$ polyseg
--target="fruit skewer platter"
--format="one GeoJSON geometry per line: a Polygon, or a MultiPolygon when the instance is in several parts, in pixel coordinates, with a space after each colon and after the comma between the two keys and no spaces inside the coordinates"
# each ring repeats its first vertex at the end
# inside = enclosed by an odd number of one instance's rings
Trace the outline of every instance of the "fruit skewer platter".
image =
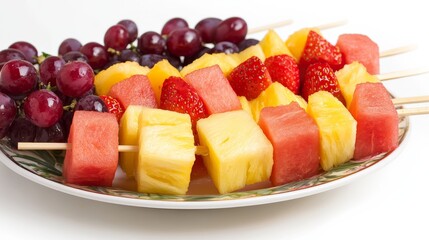
{"type": "MultiPolygon", "coordinates": [[[[342,34],[335,45],[328,42],[317,28],[300,29],[284,40],[273,30],[268,30],[263,40],[247,39],[247,23],[237,16],[223,20],[211,18],[201,20],[194,28],[190,28],[184,19],[177,18],[167,21],[161,33],[145,32],[138,38],[136,24],[130,20],[124,20],[106,30],[104,45],[93,42],[82,45],[75,39],[67,39],[59,45],[58,56],[46,55],[38,56],[36,48],[27,42],[17,42],[1,52],[0,94],[3,108],[0,132],[4,142],[2,149],[11,159],[52,180],[75,188],[134,198],[198,201],[241,198],[268,193],[283,193],[320,185],[336,174],[340,178],[367,168],[396,151],[405,135],[407,128],[407,120],[392,102],[391,96],[380,81],[378,45],[364,34],[342,34]],[[41,152],[34,151],[32,157],[14,149],[22,142],[68,142],[65,152],[43,152],[43,156],[53,160],[53,166],[39,159],[41,152]],[[126,184],[117,184],[119,171],[125,172],[126,184]],[[119,144],[131,145],[131,151],[118,153],[119,144]],[[34,165],[43,166],[35,171],[34,165]],[[200,187],[210,185],[209,190],[200,187]]],[[[414,113],[422,114],[428,111],[424,109],[414,113]]],[[[398,99],[397,104],[409,102],[398,99]]],[[[414,101],[424,101],[424,97],[414,101]]]]}

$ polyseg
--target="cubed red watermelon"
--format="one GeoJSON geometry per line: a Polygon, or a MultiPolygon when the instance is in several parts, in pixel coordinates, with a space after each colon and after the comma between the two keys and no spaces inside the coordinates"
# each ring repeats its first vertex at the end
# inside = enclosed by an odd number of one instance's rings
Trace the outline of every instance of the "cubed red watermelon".
{"type": "Polygon", "coordinates": [[[66,152],[63,168],[63,175],[66,183],[81,185],[100,186],[111,186],[114,178],[118,162],[118,132],[119,130],[118,123],[114,114],[91,111],[76,111],[74,114],[68,139],[69,147],[66,152]]]}
{"type": "Polygon", "coordinates": [[[139,105],[148,107],[153,108],[157,108],[157,104],[154,91],[148,78],[144,75],[135,75],[128,78],[113,85],[109,91],[107,95],[111,96],[119,101],[125,110],[129,105],[139,105]]]}
{"type": "Polygon", "coordinates": [[[368,72],[373,75],[379,74],[379,57],[379,49],[378,45],[367,36],[362,34],[343,34],[338,37],[336,45],[340,48],[343,58],[345,64],[349,64],[355,61],[362,63],[366,68],[368,72]]]}
{"type": "Polygon", "coordinates": [[[319,173],[320,169],[320,154],[319,131],[316,122],[295,102],[290,103],[292,104],[274,107],[269,107],[262,109],[260,116],[259,125],[274,147],[274,162],[271,177],[272,184],[276,186],[311,177],[319,173]]]}
{"type": "Polygon", "coordinates": [[[196,70],[188,74],[184,77],[185,81],[189,83],[196,91],[203,101],[209,113],[209,114],[226,112],[241,109],[241,105],[236,94],[229,83],[227,79],[224,75],[221,69],[217,64],[212,66],[196,70]]]}
{"type": "Polygon", "coordinates": [[[353,99],[349,107],[349,111],[357,121],[357,131],[354,155],[354,159],[361,159],[382,153],[391,151],[398,147],[399,119],[397,112],[392,102],[390,95],[382,83],[362,83],[357,85],[353,97],[353,99]]]}

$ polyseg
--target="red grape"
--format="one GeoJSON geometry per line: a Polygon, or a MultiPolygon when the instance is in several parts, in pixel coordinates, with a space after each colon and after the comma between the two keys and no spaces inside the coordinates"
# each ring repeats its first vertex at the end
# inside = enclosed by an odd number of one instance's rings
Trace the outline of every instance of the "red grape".
{"type": "Polygon", "coordinates": [[[12,146],[17,147],[17,143],[20,142],[33,142],[35,138],[36,132],[37,127],[25,118],[21,117],[14,120],[7,133],[7,137],[8,136],[12,145],[12,146]]]}
{"type": "Polygon", "coordinates": [[[46,85],[50,84],[50,86],[56,86],[56,78],[58,73],[61,68],[65,63],[65,62],[62,58],[55,56],[49,56],[41,63],[39,68],[40,78],[41,82],[45,84],[46,85]]]}
{"type": "Polygon", "coordinates": [[[90,42],[82,46],[82,47],[80,51],[88,58],[88,64],[94,69],[100,69],[104,67],[104,66],[108,61],[109,55],[105,47],[102,45],[98,43],[94,42],[90,42]]]}
{"type": "Polygon", "coordinates": [[[37,71],[33,65],[29,62],[24,60],[14,59],[16,60],[11,60],[5,63],[0,73],[0,89],[5,93],[12,95],[20,95],[25,94],[29,92],[34,89],[37,83],[38,78],[37,71]]]}
{"type": "Polygon", "coordinates": [[[83,97],[77,102],[74,110],[76,111],[78,110],[93,111],[104,112],[108,112],[108,109],[106,105],[102,99],[99,96],[95,95],[88,95],[83,97]]]}
{"type": "Polygon", "coordinates": [[[141,56],[140,65],[142,66],[146,66],[150,68],[151,68],[158,62],[162,60],[168,58],[162,55],[156,54],[146,54],[141,56]]]}
{"type": "Polygon", "coordinates": [[[143,54],[161,54],[164,52],[166,44],[165,40],[161,35],[157,33],[152,31],[148,31],[141,35],[138,40],[138,47],[139,51],[143,54]]]}
{"type": "Polygon", "coordinates": [[[32,92],[27,98],[24,103],[24,112],[27,119],[35,125],[43,128],[50,127],[56,123],[60,120],[63,112],[63,107],[62,103],[60,99],[56,94],[49,90],[43,89],[32,92]]]}
{"type": "Polygon", "coordinates": [[[63,126],[59,123],[57,123],[52,126],[47,128],[37,128],[34,140],[34,142],[66,142],[67,140],[63,126]]]}
{"type": "Polygon", "coordinates": [[[126,49],[122,51],[121,52],[119,55],[117,60],[121,62],[131,61],[136,62],[140,62],[140,55],[136,52],[129,49],[126,49]]]}
{"type": "Polygon", "coordinates": [[[71,38],[67,38],[69,39],[65,39],[60,45],[58,50],[58,54],[60,55],[64,55],[69,52],[74,51],[80,51],[82,44],[77,39],[71,38]]]}
{"type": "Polygon", "coordinates": [[[14,100],[9,97],[9,96],[5,94],[0,92],[0,139],[2,139],[5,135],[10,125],[14,120],[16,116],[17,112],[16,104],[15,104],[14,100]]]}
{"type": "Polygon", "coordinates": [[[227,19],[226,19],[219,24],[215,31],[214,38],[214,42],[228,41],[237,44],[244,40],[247,34],[247,23],[242,18],[236,17],[232,17],[227,19]]]}
{"type": "Polygon", "coordinates": [[[246,39],[245,39],[242,41],[237,45],[239,49],[240,52],[246,49],[251,46],[255,45],[259,43],[259,40],[250,38],[246,39]]]}
{"type": "Polygon", "coordinates": [[[111,26],[106,32],[104,36],[104,44],[107,48],[111,48],[115,50],[120,51],[125,50],[129,42],[129,35],[127,30],[124,25],[116,24],[118,25],[111,26]]]}
{"type": "Polygon", "coordinates": [[[128,32],[128,42],[130,43],[134,42],[137,38],[138,34],[138,28],[135,22],[131,20],[127,19],[125,19],[120,21],[119,20],[118,24],[123,25],[126,29],[128,32]]]}
{"type": "Polygon", "coordinates": [[[195,30],[198,31],[204,43],[213,43],[214,41],[214,34],[217,27],[222,20],[218,18],[205,18],[198,22],[195,27],[195,30]]]}
{"type": "Polygon", "coordinates": [[[0,70],[1,70],[4,64],[10,60],[16,59],[25,60],[25,56],[24,55],[21,51],[14,49],[7,49],[0,51],[0,70]]]}
{"type": "Polygon", "coordinates": [[[193,29],[187,28],[182,28],[174,31],[169,34],[167,40],[167,48],[170,53],[175,56],[191,56],[196,53],[202,48],[202,44],[201,39],[197,31],[193,29]]]}
{"type": "Polygon", "coordinates": [[[223,53],[230,54],[239,52],[239,48],[234,43],[225,41],[223,41],[215,44],[215,46],[211,49],[211,53],[223,53]]]}
{"type": "Polygon", "coordinates": [[[187,21],[182,18],[172,18],[165,23],[162,29],[161,34],[163,36],[167,36],[173,31],[182,28],[188,28],[189,25],[188,25],[187,21]]]}
{"type": "Polygon", "coordinates": [[[63,60],[67,63],[73,61],[80,61],[88,63],[88,57],[86,55],[79,51],[70,51],[62,56],[63,60]]]}
{"type": "Polygon", "coordinates": [[[93,86],[94,82],[94,73],[90,65],[86,63],[78,61],[73,61],[75,62],[70,62],[64,65],[60,70],[57,76],[57,81],[56,81],[58,89],[66,96],[73,97],[80,97],[90,90],[93,86]]]}
{"type": "Polygon", "coordinates": [[[32,64],[36,64],[37,62],[38,52],[37,50],[31,43],[23,41],[19,41],[10,45],[9,48],[14,49],[16,49],[20,51],[24,54],[26,60],[32,63],[32,64]]]}

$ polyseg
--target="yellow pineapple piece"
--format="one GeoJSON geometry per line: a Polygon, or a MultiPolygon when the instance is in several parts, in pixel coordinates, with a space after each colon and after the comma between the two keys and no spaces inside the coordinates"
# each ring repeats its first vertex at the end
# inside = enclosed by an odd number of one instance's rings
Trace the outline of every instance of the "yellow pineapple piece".
{"type": "Polygon", "coordinates": [[[239,64],[240,64],[248,59],[253,56],[257,56],[263,63],[265,60],[265,55],[261,45],[257,44],[249,47],[237,54],[237,60],[239,64]]]}
{"type": "Polygon", "coordinates": [[[194,137],[190,118],[188,114],[183,114],[171,111],[158,109],[143,108],[139,118],[139,154],[136,166],[136,174],[137,190],[140,192],[166,194],[186,194],[189,186],[191,173],[195,158],[195,154],[194,137]]]}
{"type": "Polygon", "coordinates": [[[160,104],[160,99],[162,86],[165,80],[166,79],[171,76],[181,77],[181,76],[180,72],[165,59],[164,60],[157,62],[153,67],[148,73],[147,76],[149,79],[153,88],[158,105],[160,104]]]}
{"type": "Polygon", "coordinates": [[[242,109],[248,113],[253,117],[252,112],[252,110],[249,102],[246,97],[242,96],[238,96],[238,98],[242,107],[242,109]]]}
{"type": "Polygon", "coordinates": [[[208,156],[203,156],[204,162],[213,181],[219,193],[223,194],[238,190],[242,188],[247,184],[251,184],[268,180],[271,174],[273,162],[273,147],[258,125],[254,122],[249,114],[242,110],[213,114],[207,118],[197,121],[197,129],[201,146],[207,146],[209,152],[208,156]]]}
{"type": "Polygon", "coordinates": [[[353,156],[355,147],[356,131],[357,123],[350,113],[340,101],[330,93],[325,91],[319,91],[309,96],[307,112],[316,122],[319,128],[320,144],[321,148],[321,165],[324,170],[327,171],[334,167],[350,160],[353,156]]]}
{"type": "Polygon", "coordinates": [[[380,82],[377,76],[369,74],[366,69],[364,65],[356,61],[346,65],[344,67],[335,73],[338,80],[341,92],[346,102],[347,108],[351,104],[354,92],[358,84],[363,83],[369,82],[374,83],[380,82]]]}
{"type": "Polygon", "coordinates": [[[140,66],[137,62],[126,62],[124,63],[118,63],[111,66],[107,69],[100,71],[95,77],[94,83],[97,96],[98,95],[106,95],[109,91],[111,87],[115,84],[132,76],[137,74],[144,75],[148,73],[150,69],[144,66],[140,66]]]}
{"type": "MultiPolygon", "coordinates": [[[[123,115],[120,121],[119,130],[119,144],[124,145],[138,145],[138,133],[139,127],[138,123],[140,114],[144,107],[140,106],[130,105],[126,110],[123,115]]],[[[131,178],[135,176],[135,164],[138,159],[138,152],[119,152],[119,166],[123,169],[127,176],[131,178]]]]}
{"type": "Polygon", "coordinates": [[[235,56],[231,54],[220,53],[210,54],[207,53],[202,56],[186,66],[180,71],[181,75],[184,76],[198,69],[209,67],[215,65],[219,65],[226,77],[235,67],[239,65],[235,56]]]}
{"type": "Polygon", "coordinates": [[[262,40],[259,43],[263,50],[264,54],[266,58],[273,56],[282,54],[286,54],[293,57],[292,53],[290,51],[284,42],[278,34],[273,30],[269,30],[262,40]]]}
{"type": "Polygon", "coordinates": [[[278,82],[274,82],[257,97],[257,98],[250,101],[249,104],[253,118],[257,122],[259,121],[260,113],[264,107],[273,107],[282,105],[286,105],[294,101],[298,103],[303,109],[307,109],[307,104],[305,100],[300,96],[295,94],[278,82]]]}
{"type": "Polygon", "coordinates": [[[317,28],[304,28],[297,31],[290,35],[286,41],[286,45],[297,61],[299,61],[306,44],[307,38],[310,31],[311,29],[319,34],[320,34],[320,30],[317,28]]]}

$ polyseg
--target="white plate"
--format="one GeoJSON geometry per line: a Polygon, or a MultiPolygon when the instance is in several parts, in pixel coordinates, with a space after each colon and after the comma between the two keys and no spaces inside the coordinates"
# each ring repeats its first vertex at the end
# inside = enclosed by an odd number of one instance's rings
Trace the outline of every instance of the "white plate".
{"type": "Polygon", "coordinates": [[[220,195],[215,193],[212,183],[209,179],[202,179],[191,182],[190,195],[169,195],[137,193],[133,190],[133,184],[126,180],[123,173],[118,170],[113,187],[109,188],[103,187],[90,187],[65,184],[61,175],[62,160],[60,152],[36,151],[18,151],[10,148],[4,140],[0,144],[0,161],[16,173],[32,181],[55,190],[76,196],[103,202],[140,207],[171,209],[213,209],[252,206],[296,199],[330,190],[352,182],[369,173],[379,169],[395,159],[404,147],[409,134],[409,118],[401,118],[399,125],[400,132],[399,137],[399,147],[392,152],[361,161],[350,161],[331,170],[309,179],[276,187],[269,187],[269,182],[251,186],[241,191],[220,195]]]}

